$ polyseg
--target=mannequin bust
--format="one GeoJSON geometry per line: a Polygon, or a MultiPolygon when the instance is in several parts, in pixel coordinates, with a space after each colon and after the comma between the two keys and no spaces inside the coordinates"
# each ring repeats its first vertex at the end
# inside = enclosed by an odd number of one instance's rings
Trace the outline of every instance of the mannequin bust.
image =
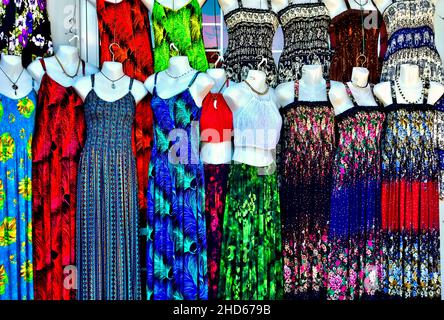
{"type": "MultiPolygon", "coordinates": [[[[439,0],[436,5],[435,10],[434,25],[435,35],[435,39],[436,47],[440,55],[442,61],[444,61],[444,0],[439,0]]],[[[444,63],[443,65],[443,71],[444,69],[444,63]]]]}
{"type": "MultiPolygon", "coordinates": [[[[130,82],[131,78],[125,75],[123,69],[123,65],[118,62],[112,62],[108,61],[103,63],[101,71],[95,75],[95,81],[94,88],[92,88],[91,76],[85,76],[76,81],[74,88],[81,98],[85,100],[88,94],[93,90],[94,90],[98,97],[103,100],[109,102],[114,102],[124,97],[129,91],[130,82]],[[115,88],[112,87],[112,81],[109,79],[114,80],[115,88]]],[[[131,92],[134,98],[136,104],[138,104],[148,93],[142,82],[134,80],[131,92]]]]}
{"type": "MultiPolygon", "coordinates": [[[[188,4],[191,0],[157,0],[160,4],[168,8],[170,8],[174,10],[178,10],[182,8],[188,4]]],[[[142,0],[142,1],[148,9],[151,12],[153,8],[155,0],[142,0]]],[[[200,6],[201,8],[206,1],[207,0],[198,0],[200,6]]]]}
{"type": "MultiPolygon", "coordinates": [[[[267,0],[241,0],[244,8],[267,9],[267,0]]],[[[224,14],[226,14],[238,8],[238,0],[218,0],[220,6],[224,14]]],[[[284,8],[288,5],[288,0],[271,0],[271,4],[273,12],[277,12],[284,8]]]]}
{"type": "MultiPolygon", "coordinates": [[[[218,138],[223,142],[212,142],[210,143],[202,142],[201,147],[201,159],[204,163],[213,164],[221,164],[230,163],[232,158],[232,141],[222,141],[224,137],[212,136],[216,134],[211,131],[209,133],[212,137],[212,141],[216,141],[214,140],[218,138]]],[[[208,69],[207,74],[214,80],[215,84],[211,90],[212,93],[220,93],[226,82],[227,76],[225,70],[221,68],[216,68],[212,69],[208,69]]],[[[231,132],[225,133],[231,135],[231,132]]]]}
{"type": "MultiPolygon", "coordinates": [[[[368,82],[369,76],[369,70],[361,67],[354,67],[352,73],[352,79],[347,84],[358,106],[378,106],[373,94],[371,87],[368,82]]],[[[354,105],[347,92],[344,84],[333,80],[331,84],[331,89],[329,93],[330,100],[335,110],[335,114],[337,115],[353,107],[354,105]]]]}
{"type": "MultiPolygon", "coordinates": [[[[402,64],[400,68],[399,82],[402,92],[409,101],[415,101],[422,97],[423,83],[421,80],[418,65],[402,64]]],[[[383,82],[378,84],[374,88],[374,94],[383,104],[385,106],[391,105],[393,103],[391,82],[383,82]]],[[[444,93],[444,85],[437,82],[430,82],[430,88],[428,93],[427,102],[428,104],[433,105],[439,100],[444,93]]],[[[396,85],[392,90],[395,90],[397,103],[406,104],[409,102],[403,98],[396,85]]]]}
{"type": "MultiPolygon", "coordinates": [[[[381,13],[385,13],[383,12],[394,2],[391,0],[373,0],[378,9],[381,13]]],[[[438,0],[431,0],[431,1],[435,6],[438,0]]]]}
{"type": "MultiPolygon", "coordinates": [[[[82,71],[82,64],[80,60],[79,51],[77,47],[62,45],[55,54],[60,61],[66,71],[70,75],[77,75],[73,78],[67,76],[63,71],[60,65],[55,57],[44,58],[48,75],[56,82],[65,87],[69,87],[73,85],[78,78],[83,76],[82,71]]],[[[28,71],[37,82],[37,85],[40,86],[40,83],[45,73],[40,61],[36,60],[28,66],[28,71]]],[[[85,63],[85,71],[86,75],[93,74],[99,71],[93,64],[85,63]]]]}
{"type": "MultiPolygon", "coordinates": [[[[235,147],[233,157],[233,161],[259,167],[264,167],[274,163],[273,151],[252,147],[235,147]]],[[[226,89],[223,95],[228,105],[232,111],[234,113],[251,101],[251,89],[241,84],[235,84],[226,89]]],[[[266,75],[263,71],[255,70],[250,70],[246,79],[255,90],[259,92],[265,92],[267,89],[271,91],[274,89],[268,87],[266,80],[266,75]]]]}
{"type": "Polygon", "coordinates": [[[27,70],[23,68],[22,63],[22,58],[19,56],[1,54],[0,65],[1,70],[0,73],[0,94],[12,99],[19,99],[29,94],[33,89],[33,83],[31,75],[29,74],[27,70]]]}
{"type": "MultiPolygon", "coordinates": [[[[141,0],[142,3],[148,8],[149,3],[151,3],[151,6],[154,1],[155,0],[141,0]]],[[[111,3],[118,4],[126,0],[105,0],[106,2],[111,3]]],[[[95,6],[96,6],[97,2],[97,0],[88,0],[88,2],[89,2],[95,6]]],[[[181,0],[177,0],[179,1],[181,0]]]]}
{"type": "MultiPolygon", "coordinates": [[[[283,9],[289,6],[289,5],[298,4],[312,3],[316,3],[316,1],[312,0],[279,0],[281,1],[276,1],[276,11],[278,12],[283,9]]],[[[320,1],[325,4],[329,1],[322,0],[320,1]]],[[[340,2],[336,0],[335,5],[336,3],[336,2],[340,2]]],[[[221,0],[219,2],[223,1],[225,0],[221,0]]],[[[329,9],[327,5],[326,4],[328,10],[329,9]]]]}
{"type": "MultiPolygon", "coordinates": [[[[172,97],[186,90],[188,85],[196,72],[190,65],[189,60],[187,56],[175,56],[170,58],[168,69],[158,73],[157,84],[157,95],[162,98],[165,99],[172,97]]],[[[201,73],[195,80],[189,90],[197,106],[202,106],[202,103],[205,97],[214,85],[214,81],[211,77],[204,73],[201,73]]],[[[145,86],[151,94],[153,94],[155,82],[155,74],[152,74],[145,82],[145,86]]]]}
{"type": "MultiPolygon", "coordinates": [[[[326,81],[323,77],[322,65],[304,65],[302,68],[302,76],[299,82],[299,101],[327,101],[326,85],[326,81]]],[[[281,83],[276,89],[276,96],[279,103],[282,107],[290,104],[295,101],[295,84],[292,80],[291,82],[281,83]]]]}

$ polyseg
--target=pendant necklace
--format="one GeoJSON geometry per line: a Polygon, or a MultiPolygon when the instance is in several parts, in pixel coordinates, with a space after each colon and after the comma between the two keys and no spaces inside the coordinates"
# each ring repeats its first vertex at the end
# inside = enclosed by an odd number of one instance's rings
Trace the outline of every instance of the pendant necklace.
{"type": "Polygon", "coordinates": [[[244,81],[252,91],[259,95],[263,95],[267,94],[269,90],[269,86],[267,86],[266,90],[262,92],[257,91],[247,80],[244,81]]]}
{"type": "Polygon", "coordinates": [[[173,75],[168,72],[168,69],[166,69],[164,70],[166,75],[171,78],[173,79],[177,79],[182,77],[188,74],[193,71],[195,70],[192,68],[190,68],[190,69],[183,73],[179,75],[173,75]]]}
{"type": "Polygon", "coordinates": [[[119,78],[114,80],[115,79],[112,79],[107,76],[101,71],[99,72],[108,80],[112,83],[111,87],[112,89],[116,89],[116,85],[115,83],[124,78],[126,75],[124,74],[120,77],[119,78]]]}
{"type": "Polygon", "coordinates": [[[12,84],[12,86],[11,86],[15,93],[15,96],[17,96],[17,92],[18,88],[19,88],[17,84],[21,77],[25,69],[23,68],[17,79],[14,82],[3,69],[3,68],[0,67],[0,69],[2,72],[12,84]]]}
{"type": "Polygon", "coordinates": [[[77,68],[74,75],[72,75],[68,74],[63,65],[57,56],[58,55],[54,55],[55,58],[62,70],[65,75],[70,78],[73,79],[77,76],[79,71],[81,59],[79,57],[78,62],[77,68]]]}

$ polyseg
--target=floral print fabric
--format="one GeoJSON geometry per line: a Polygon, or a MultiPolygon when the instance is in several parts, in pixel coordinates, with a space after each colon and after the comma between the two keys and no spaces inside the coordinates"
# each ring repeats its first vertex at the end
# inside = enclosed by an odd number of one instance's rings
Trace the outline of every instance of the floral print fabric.
{"type": "Polygon", "coordinates": [[[0,137],[0,300],[24,300],[33,299],[34,295],[33,279],[32,218],[32,157],[31,146],[34,128],[34,121],[36,106],[36,95],[34,91],[20,99],[12,99],[0,94],[0,122],[1,126],[0,137]]]}
{"type": "Polygon", "coordinates": [[[283,220],[283,244],[285,291],[287,298],[313,298],[325,295],[327,284],[327,269],[328,247],[327,238],[332,176],[333,154],[335,137],[334,132],[334,110],[329,102],[310,102],[298,101],[298,82],[295,82],[295,103],[284,107],[281,112],[284,122],[279,155],[280,186],[283,220]]]}
{"type": "Polygon", "coordinates": [[[328,283],[327,298],[335,300],[357,299],[377,294],[382,284],[381,250],[380,243],[381,211],[380,203],[381,199],[381,137],[385,115],[379,107],[361,107],[356,105],[336,117],[337,129],[337,144],[334,169],[334,180],[331,201],[331,208],[329,232],[329,244],[328,283]]]}
{"type": "Polygon", "coordinates": [[[191,66],[195,69],[204,72],[208,67],[208,62],[206,57],[202,33],[202,13],[198,0],[192,0],[186,5],[178,10],[174,10],[166,7],[155,0],[153,8],[152,17],[154,37],[154,70],[157,72],[167,69],[170,57],[177,55],[184,55],[188,56],[191,66]],[[173,42],[178,50],[178,52],[169,46],[173,42]]]}
{"type": "Polygon", "coordinates": [[[283,295],[282,259],[281,246],[281,227],[279,193],[275,192],[278,186],[277,176],[273,167],[259,168],[237,163],[231,165],[229,177],[229,189],[226,202],[223,226],[223,235],[220,274],[220,282],[218,294],[219,298],[230,300],[268,300],[281,299],[283,295]]]}
{"type": "Polygon", "coordinates": [[[50,33],[51,31],[46,9],[46,0],[0,0],[0,51],[6,54],[22,56],[23,64],[25,67],[29,65],[35,57],[41,57],[53,54],[53,47],[50,33]]]}
{"type": "Polygon", "coordinates": [[[410,105],[398,105],[394,96],[394,104],[386,108],[388,112],[382,147],[382,171],[383,175],[382,194],[382,232],[383,240],[382,247],[383,253],[384,293],[393,296],[408,298],[440,298],[440,287],[439,223],[438,166],[438,161],[436,151],[436,141],[433,136],[435,114],[434,107],[426,104],[410,105]]]}
{"type": "Polygon", "coordinates": [[[199,73],[196,73],[186,90],[179,94],[168,99],[163,99],[158,96],[156,88],[157,78],[156,73],[152,104],[154,115],[154,141],[149,172],[147,223],[148,232],[146,265],[147,269],[147,299],[162,300],[199,300],[208,298],[207,251],[206,234],[204,169],[199,157],[199,146],[200,142],[199,125],[201,110],[196,104],[189,89],[199,73]],[[175,132],[188,142],[182,147],[181,142],[169,141],[169,135],[175,132]]]}
{"type": "Polygon", "coordinates": [[[229,165],[227,164],[214,165],[210,164],[204,164],[205,178],[205,207],[207,227],[207,241],[209,285],[209,299],[217,299],[219,281],[220,269],[222,238],[222,231],[224,215],[229,169],[229,165]]]}

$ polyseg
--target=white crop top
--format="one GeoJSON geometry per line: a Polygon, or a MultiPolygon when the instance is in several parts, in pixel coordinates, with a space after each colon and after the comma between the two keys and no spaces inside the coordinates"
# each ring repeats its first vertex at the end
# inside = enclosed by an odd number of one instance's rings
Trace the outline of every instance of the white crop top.
{"type": "Polygon", "coordinates": [[[277,100],[274,91],[271,87],[265,95],[259,95],[251,90],[248,85],[243,82],[238,85],[244,86],[247,92],[250,92],[250,98],[249,103],[239,108],[233,115],[234,137],[234,143],[235,147],[252,147],[267,150],[271,150],[275,149],[279,141],[282,124],[282,118],[280,114],[277,100]]]}

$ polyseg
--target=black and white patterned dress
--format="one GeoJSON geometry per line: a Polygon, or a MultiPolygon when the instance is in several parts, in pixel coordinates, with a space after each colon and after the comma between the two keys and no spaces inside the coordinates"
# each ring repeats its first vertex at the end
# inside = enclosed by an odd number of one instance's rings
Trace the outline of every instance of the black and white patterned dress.
{"type": "Polygon", "coordinates": [[[331,54],[328,41],[329,37],[328,30],[331,19],[327,8],[320,0],[310,3],[293,3],[295,0],[290,0],[289,5],[278,12],[278,16],[284,33],[284,48],[279,61],[278,70],[278,82],[280,83],[292,81],[300,79],[302,66],[313,64],[322,65],[324,77],[328,77],[330,64],[331,54]]]}
{"type": "Polygon", "coordinates": [[[261,70],[267,74],[267,83],[274,88],[277,84],[277,69],[273,58],[272,49],[273,38],[279,23],[277,15],[271,8],[271,0],[267,0],[267,9],[247,8],[243,7],[242,0],[238,0],[238,7],[225,15],[225,21],[227,26],[228,38],[228,46],[224,56],[224,65],[229,79],[235,82],[240,82],[245,80],[250,69],[261,70]],[[264,57],[267,61],[258,66],[264,57]]]}

